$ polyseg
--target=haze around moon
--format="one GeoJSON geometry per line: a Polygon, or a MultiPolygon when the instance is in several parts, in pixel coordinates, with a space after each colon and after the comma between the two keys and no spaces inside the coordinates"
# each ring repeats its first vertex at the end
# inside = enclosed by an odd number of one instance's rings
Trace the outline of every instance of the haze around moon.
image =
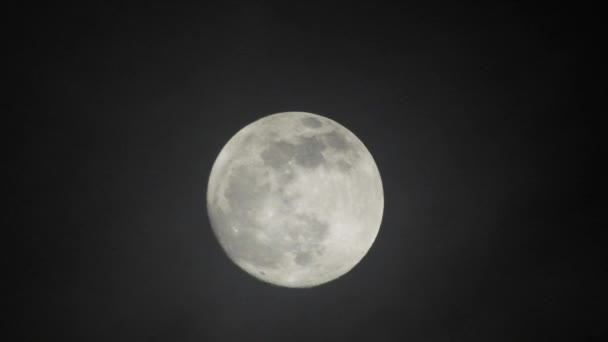
{"type": "Polygon", "coordinates": [[[220,152],[212,168],[207,189],[207,209],[213,231],[223,249],[232,261],[249,274],[265,282],[286,287],[312,287],[331,281],[345,274],[361,261],[372,245],[379,231],[383,212],[384,201],[381,177],[373,157],[364,145],[352,132],[329,118],[305,112],[284,112],[264,117],[246,126],[233,136],[220,152]]]}

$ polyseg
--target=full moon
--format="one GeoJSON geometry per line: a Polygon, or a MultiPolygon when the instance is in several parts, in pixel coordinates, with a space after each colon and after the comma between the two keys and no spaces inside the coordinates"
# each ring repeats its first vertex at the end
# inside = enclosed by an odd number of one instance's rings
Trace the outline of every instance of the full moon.
{"type": "Polygon", "coordinates": [[[249,274],[263,281],[280,286],[300,288],[316,286],[333,280],[345,274],[361,261],[372,245],[379,231],[382,218],[384,202],[382,181],[374,159],[362,142],[350,131],[335,121],[319,115],[302,112],[284,112],[264,117],[248,125],[235,134],[221,150],[212,168],[207,189],[207,208],[213,231],[223,249],[232,261],[249,274]]]}

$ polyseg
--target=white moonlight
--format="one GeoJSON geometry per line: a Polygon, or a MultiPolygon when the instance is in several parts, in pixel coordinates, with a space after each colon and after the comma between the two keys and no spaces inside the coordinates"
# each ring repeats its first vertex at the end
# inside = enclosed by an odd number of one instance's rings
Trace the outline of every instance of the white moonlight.
{"type": "Polygon", "coordinates": [[[232,261],[251,275],[265,282],[288,287],[311,287],[331,281],[350,271],[367,253],[379,232],[384,206],[383,189],[379,171],[369,151],[355,135],[337,122],[319,115],[302,112],[285,112],[264,117],[246,126],[230,139],[221,151],[212,168],[207,188],[207,209],[213,230],[220,244],[232,261]]]}

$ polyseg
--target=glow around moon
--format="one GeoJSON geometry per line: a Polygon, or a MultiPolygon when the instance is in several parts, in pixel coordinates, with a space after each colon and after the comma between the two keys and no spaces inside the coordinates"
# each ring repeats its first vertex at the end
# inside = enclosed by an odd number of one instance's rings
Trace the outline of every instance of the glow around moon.
{"type": "Polygon", "coordinates": [[[381,222],[384,202],[381,178],[373,158],[362,142],[351,132],[333,120],[315,114],[300,112],[287,112],[267,116],[248,125],[231,138],[221,151],[212,168],[207,191],[207,209],[214,232],[222,247],[233,262],[256,278],[277,285],[289,287],[312,287],[336,279],[351,270],[366,254],[377,236],[381,222]]]}

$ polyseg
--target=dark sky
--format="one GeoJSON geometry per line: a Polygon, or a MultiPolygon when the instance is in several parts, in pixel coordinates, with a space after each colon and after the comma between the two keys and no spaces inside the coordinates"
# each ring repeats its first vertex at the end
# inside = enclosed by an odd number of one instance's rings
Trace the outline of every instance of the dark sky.
{"type": "Polygon", "coordinates": [[[600,210],[596,194],[598,172],[591,163],[600,156],[587,99],[590,8],[540,6],[511,2],[476,7],[435,3],[379,5],[372,2],[313,5],[306,1],[269,3],[196,1],[194,5],[125,5],[120,2],[99,1],[60,7],[28,5],[5,14],[17,20],[9,32],[11,65],[17,77],[10,91],[13,125],[15,160],[6,167],[18,177],[8,185],[16,191],[4,222],[18,234],[17,244],[24,256],[8,262],[20,271],[14,296],[19,304],[16,327],[22,340],[35,341],[440,341],[595,341],[607,336],[606,265],[601,260],[606,241],[599,238],[600,210]],[[215,239],[204,208],[207,181],[214,159],[228,139],[244,126],[262,116],[284,111],[307,111],[330,117],[353,131],[371,150],[384,180],[385,212],[379,236],[365,259],[347,275],[322,286],[306,290],[275,287],[256,280],[230,262],[215,239]]]}

